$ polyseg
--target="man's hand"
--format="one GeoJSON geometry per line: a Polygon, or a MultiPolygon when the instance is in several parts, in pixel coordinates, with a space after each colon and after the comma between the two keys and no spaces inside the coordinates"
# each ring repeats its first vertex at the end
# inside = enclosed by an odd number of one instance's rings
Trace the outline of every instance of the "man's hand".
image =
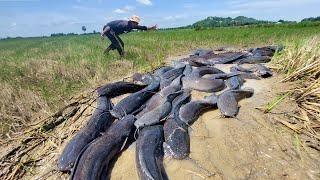
{"type": "Polygon", "coordinates": [[[157,30],[158,29],[157,25],[153,25],[155,26],[149,26],[148,25],[147,30],[157,30]]]}
{"type": "Polygon", "coordinates": [[[157,25],[153,25],[155,26],[152,26],[151,30],[157,30],[158,29],[157,25]]]}
{"type": "Polygon", "coordinates": [[[115,35],[115,32],[112,30],[110,30],[110,34],[115,35]]]}
{"type": "Polygon", "coordinates": [[[100,39],[103,40],[104,40],[104,34],[102,32],[100,35],[100,39]]]}

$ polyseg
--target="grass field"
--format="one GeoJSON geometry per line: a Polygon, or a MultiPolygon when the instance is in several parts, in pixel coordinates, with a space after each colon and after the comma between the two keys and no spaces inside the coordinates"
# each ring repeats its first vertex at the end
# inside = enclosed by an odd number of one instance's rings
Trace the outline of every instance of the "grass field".
{"type": "Polygon", "coordinates": [[[1,106],[0,117],[3,123],[2,131],[6,132],[12,122],[16,123],[15,127],[23,126],[32,118],[36,117],[40,114],[49,114],[63,106],[65,101],[73,95],[85,89],[94,87],[99,84],[135,71],[147,71],[162,64],[165,58],[178,53],[187,52],[195,48],[214,48],[223,46],[246,47],[253,47],[274,44],[299,44],[305,39],[320,33],[320,26],[306,27],[299,26],[295,27],[273,26],[271,27],[245,27],[217,28],[213,29],[196,31],[192,29],[143,32],[136,32],[127,34],[121,36],[125,44],[126,54],[125,60],[120,60],[116,51],[112,52],[106,56],[102,54],[104,48],[109,44],[109,40],[99,41],[99,35],[88,35],[18,39],[0,40],[0,84],[2,88],[0,92],[0,108],[1,106]]]}

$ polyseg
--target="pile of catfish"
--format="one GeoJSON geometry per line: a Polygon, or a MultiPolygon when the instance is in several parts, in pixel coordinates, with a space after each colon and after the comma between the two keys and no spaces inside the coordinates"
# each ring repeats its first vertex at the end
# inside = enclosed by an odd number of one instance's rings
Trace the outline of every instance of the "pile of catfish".
{"type": "Polygon", "coordinates": [[[190,139],[187,128],[197,120],[201,112],[205,110],[218,108],[223,116],[235,118],[239,111],[238,102],[244,98],[250,98],[255,91],[251,88],[241,88],[246,79],[258,79],[272,76],[272,71],[259,63],[268,63],[276,51],[280,51],[283,47],[269,46],[260,48],[252,49],[242,52],[223,52],[199,49],[194,51],[190,57],[174,61],[172,66],[164,66],[151,73],[134,75],[133,79],[141,83],[120,81],[106,85],[97,89],[97,107],[85,126],[66,145],[57,163],[58,169],[62,171],[71,171],[70,179],[81,179],[92,180],[108,178],[108,165],[124,148],[128,143],[136,140],[136,162],[137,172],[140,179],[166,179],[162,162],[164,154],[176,159],[187,159],[190,151],[190,139]],[[198,91],[210,93],[202,100],[191,100],[191,91],[198,91]],[[230,68],[230,73],[226,73],[213,66],[217,64],[232,64],[236,65],[230,68]],[[112,98],[128,93],[132,93],[115,105],[111,102],[112,98]],[[241,64],[253,64],[246,68],[241,64]],[[129,137],[133,137],[131,141],[127,141],[129,137]]]}

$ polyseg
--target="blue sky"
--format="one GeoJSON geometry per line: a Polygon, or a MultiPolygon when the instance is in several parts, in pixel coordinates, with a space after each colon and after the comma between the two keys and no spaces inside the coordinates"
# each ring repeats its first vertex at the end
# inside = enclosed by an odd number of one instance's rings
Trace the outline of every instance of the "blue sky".
{"type": "Polygon", "coordinates": [[[224,1],[212,0],[116,0],[22,0],[0,0],[0,38],[11,36],[9,37],[23,36],[21,37],[48,35],[61,32],[66,33],[70,32],[81,33],[81,28],[84,24],[87,28],[87,32],[92,32],[93,30],[100,31],[103,25],[112,20],[129,18],[133,14],[140,16],[142,20],[141,25],[150,25],[158,24],[159,28],[184,26],[206,18],[207,16],[235,17],[240,15],[254,18],[262,20],[269,20],[276,21],[280,19],[299,21],[306,17],[313,17],[320,16],[320,0],[226,0],[224,1]]]}

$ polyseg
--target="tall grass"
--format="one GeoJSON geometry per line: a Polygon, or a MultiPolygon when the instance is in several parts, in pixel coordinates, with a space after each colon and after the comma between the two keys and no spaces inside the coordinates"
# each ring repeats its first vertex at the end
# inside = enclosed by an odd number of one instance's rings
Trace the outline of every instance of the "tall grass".
{"type": "Polygon", "coordinates": [[[306,134],[318,141],[320,141],[320,35],[302,40],[287,43],[286,48],[281,55],[277,56],[273,58],[272,63],[278,66],[278,70],[286,74],[286,76],[282,81],[293,81],[298,82],[296,87],[292,90],[292,95],[295,100],[300,108],[300,117],[296,117],[300,120],[299,132],[306,134]]]}
{"type": "Polygon", "coordinates": [[[72,95],[83,89],[91,88],[108,81],[135,71],[147,71],[164,63],[165,58],[171,55],[184,53],[195,48],[214,48],[223,46],[244,47],[252,47],[273,44],[282,44],[287,41],[291,41],[295,42],[305,38],[310,37],[320,32],[320,27],[286,27],[276,26],[274,27],[238,27],[218,28],[207,30],[196,31],[191,29],[143,32],[133,32],[121,36],[125,44],[125,49],[127,53],[124,60],[120,60],[116,51],[112,52],[107,56],[102,53],[104,48],[109,44],[109,40],[100,41],[98,35],[63,36],[61,37],[39,38],[16,39],[4,40],[0,40],[0,84],[2,89],[0,94],[2,98],[0,102],[1,111],[0,118],[6,117],[8,123],[14,121],[18,117],[22,118],[26,122],[40,112],[48,114],[64,105],[64,101],[72,95]]]}

